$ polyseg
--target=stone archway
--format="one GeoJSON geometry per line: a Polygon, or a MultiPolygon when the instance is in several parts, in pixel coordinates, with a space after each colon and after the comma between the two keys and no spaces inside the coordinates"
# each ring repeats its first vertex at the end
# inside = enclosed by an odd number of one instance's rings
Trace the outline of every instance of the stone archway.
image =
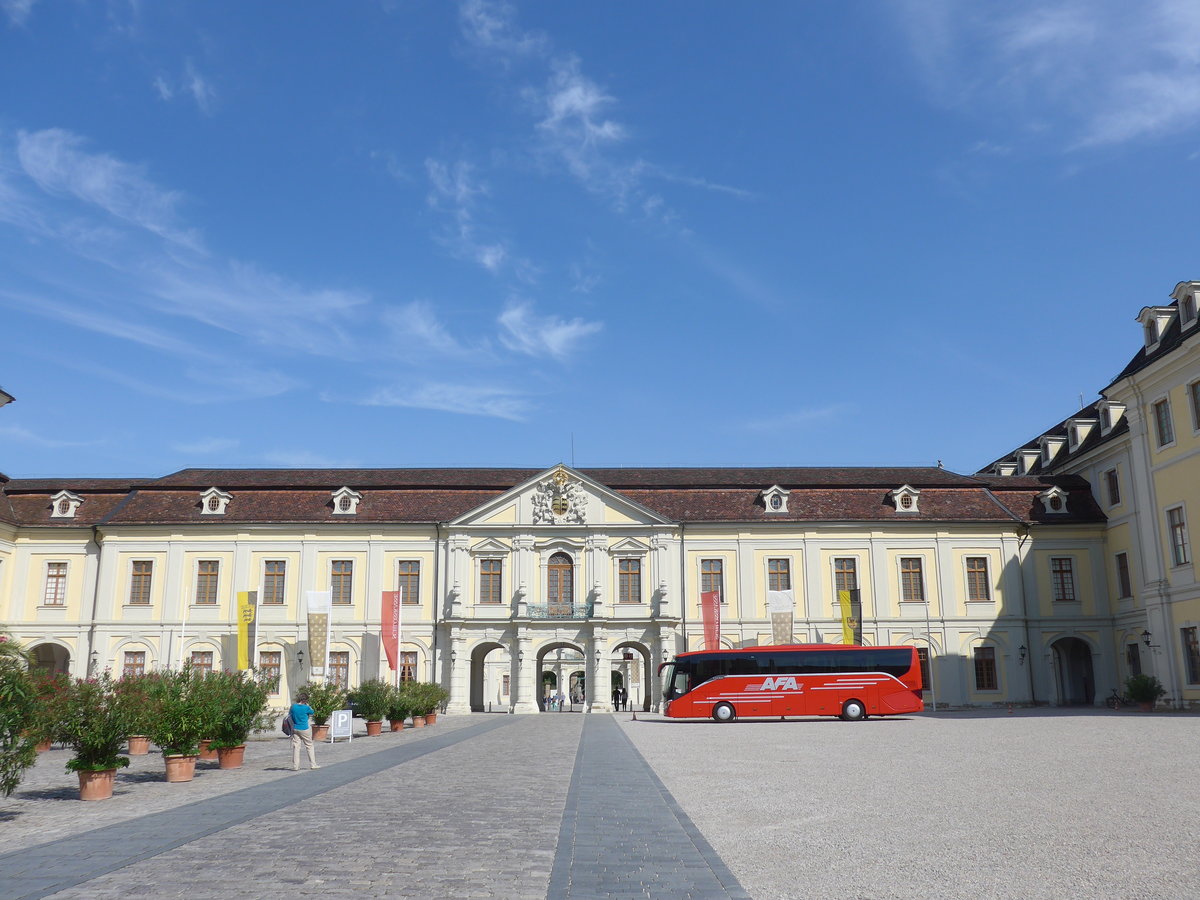
{"type": "Polygon", "coordinates": [[[512,665],[508,648],[498,642],[488,641],[478,645],[471,651],[470,676],[470,708],[472,712],[508,712],[513,704],[515,686],[512,681],[512,665]]]}
{"type": "Polygon", "coordinates": [[[613,646],[609,662],[612,684],[610,688],[609,679],[605,679],[603,687],[609,689],[619,686],[627,692],[626,703],[629,710],[648,711],[659,701],[655,695],[656,672],[648,646],[636,641],[620,641],[613,646]]]}
{"type": "Polygon", "coordinates": [[[585,658],[582,648],[572,642],[556,641],[539,647],[537,657],[537,682],[539,693],[537,699],[539,710],[559,710],[570,711],[582,703],[584,688],[582,673],[585,658]],[[544,693],[543,686],[552,681],[556,689],[548,694],[544,693]],[[557,698],[560,691],[562,696],[561,708],[557,698]]]}
{"type": "Polygon", "coordinates": [[[41,643],[32,646],[30,650],[33,662],[33,668],[53,673],[69,673],[70,667],[70,653],[66,648],[60,645],[51,643],[41,643]]]}
{"type": "Polygon", "coordinates": [[[1054,642],[1051,646],[1055,679],[1058,697],[1058,704],[1062,706],[1081,705],[1093,705],[1095,696],[1095,682],[1093,670],[1093,657],[1091,649],[1087,643],[1077,637],[1065,637],[1054,642]]]}

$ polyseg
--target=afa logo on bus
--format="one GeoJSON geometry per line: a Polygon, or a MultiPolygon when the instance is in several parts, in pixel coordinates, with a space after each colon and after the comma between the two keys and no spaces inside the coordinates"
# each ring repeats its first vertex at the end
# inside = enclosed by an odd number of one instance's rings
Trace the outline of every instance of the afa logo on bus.
{"type": "Polygon", "coordinates": [[[762,691],[785,690],[802,691],[803,687],[794,676],[780,676],[776,677],[767,677],[761,685],[756,688],[749,688],[762,691]]]}

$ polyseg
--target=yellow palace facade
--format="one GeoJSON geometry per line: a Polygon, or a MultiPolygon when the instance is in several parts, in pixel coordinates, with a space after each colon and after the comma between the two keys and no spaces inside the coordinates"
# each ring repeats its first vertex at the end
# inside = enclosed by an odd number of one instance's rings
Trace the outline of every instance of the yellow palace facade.
{"type": "Polygon", "coordinates": [[[665,468],[188,470],[148,479],[7,479],[0,475],[0,620],[44,665],[80,675],[191,665],[218,668],[236,665],[237,594],[253,590],[257,598],[256,666],[278,676],[282,695],[312,678],[332,678],[349,685],[389,673],[381,639],[382,594],[402,591],[399,677],[442,682],[450,691],[449,710],[542,711],[561,699],[573,709],[608,710],[619,687],[635,709],[653,709],[659,701],[656,666],[676,653],[703,647],[700,593],[720,592],[723,647],[775,643],[772,614],[787,611],[785,631],[795,642],[845,642],[839,591],[857,591],[863,643],[915,645],[926,669],[927,702],[943,705],[1096,704],[1132,670],[1157,674],[1176,705],[1200,701],[1200,602],[1187,528],[1200,503],[1200,370],[1194,312],[1200,282],[1177,287],[1171,306],[1145,308],[1139,318],[1146,344],[1098,401],[972,476],[934,468],[665,468]],[[314,603],[330,609],[327,653],[314,659],[306,622],[314,603]]]}

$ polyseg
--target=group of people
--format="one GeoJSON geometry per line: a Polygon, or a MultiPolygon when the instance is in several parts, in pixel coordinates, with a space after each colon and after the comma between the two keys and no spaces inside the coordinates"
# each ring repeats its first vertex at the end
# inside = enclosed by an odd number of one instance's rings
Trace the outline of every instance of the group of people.
{"type": "Polygon", "coordinates": [[[612,693],[612,699],[614,710],[619,711],[628,711],[628,691],[622,687],[615,687],[612,693]]]}

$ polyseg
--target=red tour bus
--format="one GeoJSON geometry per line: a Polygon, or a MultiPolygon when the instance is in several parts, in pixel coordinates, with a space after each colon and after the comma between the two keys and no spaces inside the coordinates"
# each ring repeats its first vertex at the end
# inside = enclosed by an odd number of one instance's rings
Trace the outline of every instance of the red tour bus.
{"type": "Polygon", "coordinates": [[[919,712],[923,710],[921,668],[915,647],[872,647],[852,645],[808,644],[748,647],[683,653],[660,667],[666,716],[674,718],[712,718],[719,722],[730,722],[739,717],[835,716],[852,721],[878,716],[919,712]]]}

